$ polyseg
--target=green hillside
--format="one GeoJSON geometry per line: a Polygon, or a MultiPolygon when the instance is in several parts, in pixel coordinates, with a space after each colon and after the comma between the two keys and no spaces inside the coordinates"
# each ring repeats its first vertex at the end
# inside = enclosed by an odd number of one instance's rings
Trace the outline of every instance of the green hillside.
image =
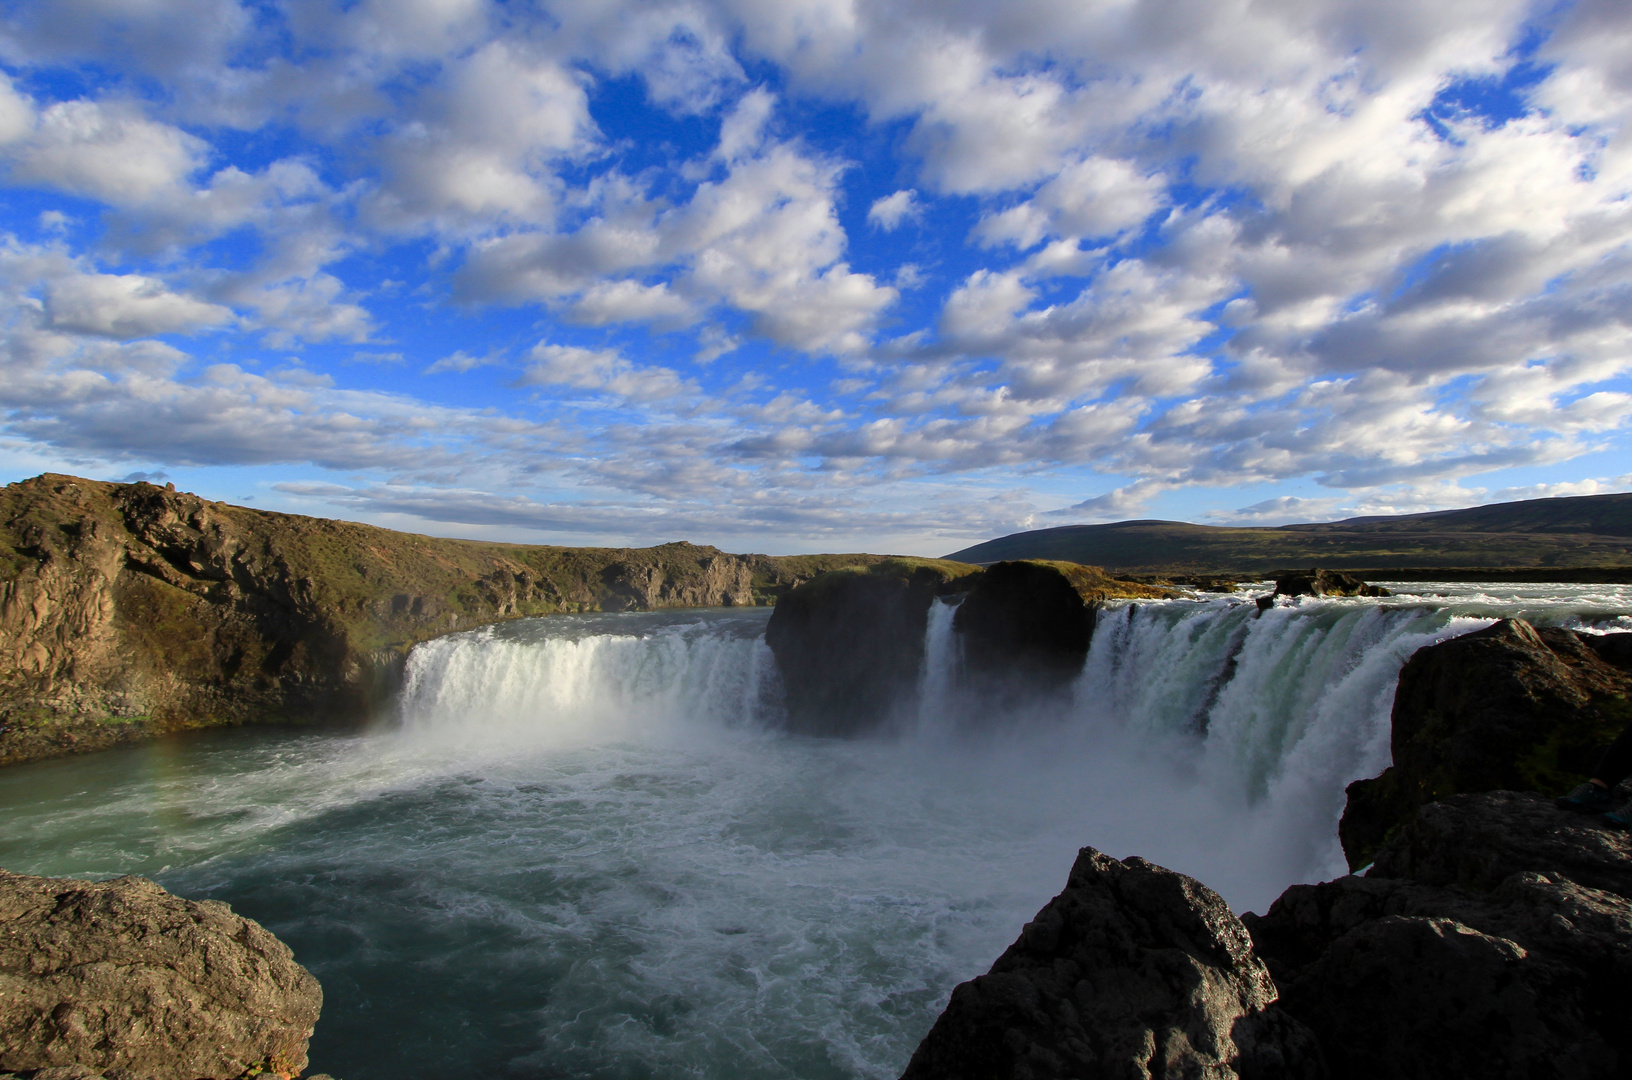
{"type": "Polygon", "coordinates": [[[1007,559],[1056,559],[1097,565],[1120,574],[1218,574],[1269,575],[1284,569],[1317,565],[1356,571],[1452,569],[1467,571],[1536,568],[1543,577],[1576,578],[1579,571],[1632,567],[1632,493],[1523,501],[1415,515],[1355,518],[1337,522],[1242,528],[1153,520],[1070,526],[1013,534],[954,552],[946,558],[980,564],[1007,559]]]}

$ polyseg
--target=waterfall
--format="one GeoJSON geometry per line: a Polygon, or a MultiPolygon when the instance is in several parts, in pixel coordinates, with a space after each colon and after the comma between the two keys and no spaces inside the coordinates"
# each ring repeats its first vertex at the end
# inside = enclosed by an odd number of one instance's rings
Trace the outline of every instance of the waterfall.
{"type": "MultiPolygon", "coordinates": [[[[1003,734],[1098,770],[1106,759],[1159,761],[1178,770],[1174,780],[1265,822],[1298,866],[1332,865],[1345,785],[1388,766],[1391,707],[1400,668],[1417,648],[1473,631],[1506,614],[1602,630],[1623,628],[1625,616],[1591,596],[1498,599],[1482,593],[1458,597],[1441,594],[1386,600],[1303,599],[1264,610],[1237,597],[1128,603],[1101,608],[1085,665],[1069,699],[1051,698],[1004,712],[960,686],[961,645],[953,626],[957,603],[937,600],[930,605],[916,695],[891,731],[911,745],[952,747],[971,738],[1003,734]]],[[[724,728],[776,729],[785,715],[774,660],[764,643],[765,611],[564,616],[506,624],[424,643],[410,655],[400,709],[408,738],[509,748],[573,745],[683,732],[686,739],[724,728]]]]}
{"type": "Polygon", "coordinates": [[[925,635],[924,659],[918,683],[917,728],[923,732],[945,732],[955,712],[957,683],[961,658],[961,644],[953,630],[954,617],[961,598],[948,600],[939,598],[931,603],[925,635]]]}
{"type": "Polygon", "coordinates": [[[410,736],[468,742],[543,745],[617,738],[672,727],[764,725],[774,720],[780,711],[780,684],[770,652],[763,641],[763,617],[676,620],[675,616],[603,616],[529,620],[453,635],[417,646],[409,656],[400,705],[403,727],[410,736]]]}

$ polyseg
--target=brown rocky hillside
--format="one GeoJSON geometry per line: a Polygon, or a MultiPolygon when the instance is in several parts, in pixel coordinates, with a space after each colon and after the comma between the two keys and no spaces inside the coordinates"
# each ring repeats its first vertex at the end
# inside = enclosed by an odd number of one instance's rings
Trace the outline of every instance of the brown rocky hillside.
{"type": "Polygon", "coordinates": [[[166,730],[250,722],[318,722],[366,717],[389,693],[408,649],[418,641],[508,618],[562,612],[760,604],[824,570],[882,562],[882,555],[769,556],[731,554],[682,542],[641,549],[601,549],[496,544],[413,535],[352,523],[282,514],[215,502],[147,483],[119,484],[48,474],[0,489],[0,763],[106,745],[166,730]]]}

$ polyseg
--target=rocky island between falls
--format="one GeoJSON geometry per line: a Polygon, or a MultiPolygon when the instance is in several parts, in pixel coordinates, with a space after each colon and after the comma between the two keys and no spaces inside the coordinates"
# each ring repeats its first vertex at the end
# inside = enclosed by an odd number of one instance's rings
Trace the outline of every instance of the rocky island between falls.
{"type": "MultiPolygon", "coordinates": [[[[1144,861],[1082,849],[1064,887],[985,974],[961,985],[908,1064],[903,1080],[1183,1077],[1591,1077],[1632,1075],[1632,1032],[1623,1003],[1632,980],[1632,838],[1559,810],[1542,794],[1570,787],[1632,715],[1632,634],[1594,635],[1508,621],[1416,651],[1401,671],[1392,717],[1392,767],[1350,786],[1340,835],[1355,876],[1289,888],[1264,914],[1236,917],[1204,883],[1144,861]]],[[[500,619],[551,612],[777,602],[766,635],[786,686],[790,729],[840,736],[886,727],[923,658],[926,621],[939,597],[962,595],[951,629],[962,637],[970,690],[1002,697],[1019,674],[1030,687],[1066,686],[1090,645],[1100,601],[1171,594],[1074,564],[1024,559],[988,566],[878,556],[744,557],[678,543],[650,549],[541,548],[442,540],[217,504],[161,488],[46,476],[4,489],[0,518],[11,542],[0,605],[0,760],[16,760],[209,724],[355,719],[386,693],[412,643],[500,619]]],[[[220,903],[186,901],[139,877],[94,883],[0,874],[0,1080],[188,1080],[300,1075],[322,992],[276,938],[220,903]]],[[[1277,594],[1359,593],[1366,586],[1310,574],[1278,583],[1277,594]]]]}

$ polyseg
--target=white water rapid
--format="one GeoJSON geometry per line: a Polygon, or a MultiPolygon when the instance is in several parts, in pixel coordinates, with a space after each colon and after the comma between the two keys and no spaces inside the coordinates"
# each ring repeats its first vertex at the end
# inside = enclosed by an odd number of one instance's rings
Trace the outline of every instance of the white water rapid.
{"type": "Polygon", "coordinates": [[[1001,713],[961,692],[953,604],[932,606],[916,699],[888,734],[852,740],[801,738],[783,732],[780,682],[763,637],[767,611],[685,611],[531,619],[429,642],[411,654],[397,724],[369,733],[230,730],[0,770],[0,865],[22,872],[87,876],[145,873],[187,897],[223,899],[280,935],[325,985],[326,1006],[312,1046],[312,1068],[355,1080],[413,1080],[452,1076],[842,1080],[896,1077],[956,983],[982,972],[1061,884],[1080,844],[1145,857],[1203,879],[1238,909],[1262,908],[1287,885],[1343,872],[1335,835],[1344,784],[1388,764],[1388,712],[1399,667],[1414,649],[1510,614],[1601,631],[1632,629],[1632,588],[1418,586],[1391,600],[1302,600],[1265,611],[1231,597],[1107,607],[1072,695],[1001,713]]]}

